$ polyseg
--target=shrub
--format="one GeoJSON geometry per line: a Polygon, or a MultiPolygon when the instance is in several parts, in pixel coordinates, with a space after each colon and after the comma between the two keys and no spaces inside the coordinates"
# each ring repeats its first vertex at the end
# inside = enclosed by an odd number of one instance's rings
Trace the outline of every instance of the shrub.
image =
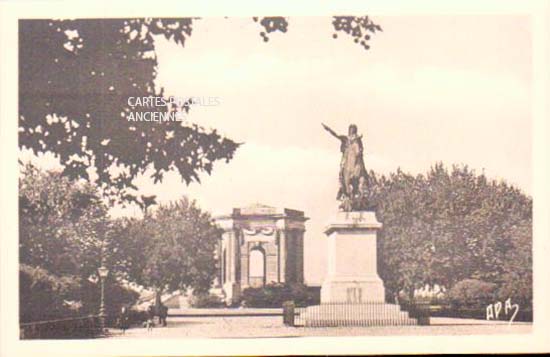
{"type": "Polygon", "coordinates": [[[315,304],[317,299],[314,293],[308,290],[307,286],[303,284],[294,283],[296,284],[270,284],[260,288],[244,288],[241,300],[248,307],[276,308],[280,308],[285,301],[293,300],[296,306],[306,306],[315,304]]]}
{"type": "Polygon", "coordinates": [[[520,274],[513,274],[511,273],[504,276],[504,282],[498,291],[499,301],[505,301],[511,298],[511,302],[519,304],[524,309],[533,309],[533,287],[532,276],[527,277],[521,276],[517,276],[520,274]]]}
{"type": "Polygon", "coordinates": [[[203,294],[192,295],[189,301],[190,306],[196,308],[218,308],[225,307],[224,303],[219,296],[212,294],[207,294],[201,293],[203,294]]]}
{"type": "MultiPolygon", "coordinates": [[[[135,304],[139,297],[138,293],[119,284],[119,282],[112,278],[108,278],[105,282],[105,305],[108,325],[113,325],[118,317],[123,306],[129,307],[135,304]]],[[[101,296],[100,282],[94,283],[86,281],[82,285],[81,296],[83,307],[81,310],[81,314],[97,314],[99,311],[101,296]]]]}
{"type": "Polygon", "coordinates": [[[128,312],[128,321],[130,326],[135,325],[140,325],[145,321],[148,319],[149,315],[147,311],[132,309],[131,308],[128,312]]]}
{"type": "Polygon", "coordinates": [[[68,307],[64,300],[71,300],[75,293],[80,287],[78,279],[74,277],[59,277],[41,268],[35,268],[21,263],[20,268],[19,299],[20,303],[20,322],[41,321],[76,316],[76,312],[68,307]]]}
{"type": "MultiPolygon", "coordinates": [[[[20,264],[20,284],[19,288],[20,310],[20,322],[43,321],[71,317],[79,317],[98,314],[101,295],[100,285],[77,277],[68,275],[62,276],[57,276],[44,269],[20,264]]],[[[118,317],[123,305],[128,307],[136,303],[139,294],[122,286],[116,280],[108,279],[105,284],[105,303],[108,325],[113,325],[118,317]]]]}
{"type": "Polygon", "coordinates": [[[496,284],[486,282],[474,279],[466,279],[457,283],[449,290],[448,297],[449,301],[454,308],[474,308],[483,307],[494,302],[496,298],[496,284]]]}

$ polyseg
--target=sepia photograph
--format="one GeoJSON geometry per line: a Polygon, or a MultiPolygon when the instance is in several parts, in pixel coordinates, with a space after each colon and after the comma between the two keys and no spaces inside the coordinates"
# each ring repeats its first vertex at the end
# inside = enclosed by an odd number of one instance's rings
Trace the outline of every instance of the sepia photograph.
{"type": "MultiPolygon", "coordinates": [[[[100,352],[134,355],[133,346],[175,346],[198,341],[227,341],[228,345],[249,339],[277,344],[304,343],[304,347],[291,353],[330,353],[308,339],[331,342],[333,338],[393,338],[392,345],[409,338],[508,338],[523,342],[544,331],[534,323],[545,323],[533,296],[547,293],[534,282],[534,232],[541,235],[534,212],[536,160],[547,157],[536,143],[536,106],[539,90],[537,72],[537,19],[527,12],[374,12],[335,10],[328,15],[258,11],[257,16],[230,11],[198,16],[199,12],[174,11],[170,16],[101,14],[94,16],[23,14],[11,18],[15,84],[10,95],[16,118],[1,116],[2,123],[10,121],[14,157],[3,153],[15,180],[3,179],[2,190],[16,201],[2,206],[2,213],[10,207],[8,246],[15,263],[8,291],[3,265],[2,298],[9,295],[17,325],[2,325],[29,352],[32,341],[85,348],[86,343],[110,344],[118,348],[100,352]]],[[[439,348],[442,353],[462,352],[460,343],[439,348]]],[[[242,353],[278,354],[278,348],[264,351],[252,348],[242,353]]],[[[548,251],[548,236],[540,238],[548,251]]]]}

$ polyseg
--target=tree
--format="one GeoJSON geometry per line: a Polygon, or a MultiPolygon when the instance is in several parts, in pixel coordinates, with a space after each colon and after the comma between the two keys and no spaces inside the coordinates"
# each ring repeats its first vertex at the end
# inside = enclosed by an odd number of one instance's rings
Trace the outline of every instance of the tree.
{"type": "MultiPolygon", "coordinates": [[[[412,176],[399,170],[386,177],[369,172],[365,208],[376,210],[378,217],[384,225],[380,233],[379,246],[379,270],[390,296],[404,290],[411,298],[415,289],[428,285],[432,287],[436,284],[448,288],[465,279],[476,279],[487,283],[502,284],[504,280],[509,279],[508,288],[519,282],[520,275],[528,277],[532,268],[529,244],[524,243],[531,240],[531,231],[525,228],[531,224],[532,200],[517,189],[503,182],[490,181],[483,175],[477,175],[465,166],[461,167],[455,166],[449,171],[441,164],[437,164],[425,175],[412,176]],[[516,260],[521,262],[523,269],[515,264],[510,264],[510,256],[518,255],[516,260]]],[[[529,283],[527,278],[513,294],[520,297],[519,289],[529,295],[529,283]]]]}
{"type": "MultiPolygon", "coordinates": [[[[378,31],[382,31],[382,27],[376,24],[367,16],[334,16],[332,19],[332,23],[334,30],[333,38],[336,39],[338,37],[337,32],[342,32],[353,38],[355,43],[360,44],[367,51],[370,47],[367,43],[370,39],[372,34],[378,31]]],[[[268,34],[277,31],[285,33],[288,31],[289,24],[287,19],[284,17],[263,17],[261,20],[257,17],[252,17],[255,22],[259,22],[262,27],[266,30],[259,33],[265,42],[268,42],[269,38],[268,34]]]]}
{"type": "MultiPolygon", "coordinates": [[[[19,141],[21,147],[30,149],[35,153],[52,151],[64,167],[63,175],[91,180],[89,168],[95,168],[98,185],[111,197],[115,194],[121,200],[134,200],[132,179],[151,168],[156,182],[161,180],[165,172],[175,169],[187,183],[193,180],[199,181],[198,172],[211,172],[215,161],[223,159],[229,162],[239,144],[220,135],[214,130],[207,130],[196,125],[174,121],[153,125],[149,122],[128,121],[126,117],[132,109],[128,102],[128,97],[164,96],[164,91],[155,87],[157,61],[154,50],[154,35],[161,35],[183,46],[186,38],[191,35],[192,19],[127,19],[75,20],[29,20],[20,22],[19,141]]],[[[166,106],[151,106],[146,109],[151,112],[165,112],[189,109],[189,102],[178,107],[176,103],[166,106]]]]}
{"type": "Polygon", "coordinates": [[[484,308],[495,301],[495,296],[496,284],[473,279],[465,279],[455,284],[448,292],[448,298],[451,304],[456,308],[484,308]]]}
{"type": "Polygon", "coordinates": [[[86,278],[94,275],[101,259],[102,245],[106,242],[109,231],[109,224],[106,207],[99,198],[96,191],[90,184],[82,183],[78,184],[62,176],[60,172],[44,172],[27,163],[22,170],[19,185],[19,215],[20,221],[19,230],[20,262],[32,266],[39,266],[58,276],[70,274],[86,278]]]}
{"type": "Polygon", "coordinates": [[[20,263],[41,267],[54,274],[60,276],[69,274],[85,279],[95,275],[102,260],[111,268],[111,274],[120,278],[135,276],[139,265],[134,256],[127,254],[132,248],[127,242],[120,239],[121,232],[125,227],[125,220],[111,220],[108,216],[107,207],[101,198],[97,188],[83,180],[78,182],[70,179],[55,171],[45,172],[29,163],[22,167],[19,183],[19,233],[20,263]]]}
{"type": "MultiPolygon", "coordinates": [[[[145,122],[127,120],[132,109],[128,97],[167,97],[163,89],[156,86],[157,65],[154,36],[160,35],[182,46],[192,33],[192,25],[196,18],[140,18],[136,19],[52,20],[20,20],[19,43],[19,145],[36,153],[51,152],[57,156],[64,168],[63,174],[72,179],[81,178],[96,182],[106,195],[121,202],[132,201],[143,204],[134,194],[132,180],[151,168],[155,182],[160,182],[167,171],[175,170],[185,182],[198,181],[200,172],[211,173],[214,163],[219,160],[231,160],[239,144],[218,134],[215,130],[209,130],[187,122],[168,121],[158,125],[145,122]]],[[[334,29],[352,37],[365,48],[371,33],[382,30],[367,17],[339,16],[333,18],[334,29]]],[[[266,32],[287,31],[288,23],[284,17],[265,17],[258,21],[265,31],[260,33],[267,42],[266,32]]],[[[189,102],[150,107],[146,111],[164,113],[189,110],[189,102]]]]}
{"type": "Polygon", "coordinates": [[[139,266],[128,252],[124,241],[118,238],[118,234],[124,226],[108,219],[106,207],[95,188],[89,183],[72,181],[58,172],[43,172],[30,164],[26,164],[22,169],[20,178],[19,205],[20,289],[21,321],[31,321],[64,317],[68,315],[97,313],[99,305],[99,289],[97,277],[97,269],[103,261],[110,269],[110,274],[106,284],[106,290],[112,294],[107,307],[110,314],[119,309],[121,304],[128,304],[136,301],[137,295],[123,287],[118,280],[134,275],[139,266]],[[67,302],[71,302],[78,308],[70,309],[67,302]]]}
{"type": "Polygon", "coordinates": [[[513,303],[517,303],[523,308],[532,308],[533,299],[532,244],[532,220],[524,220],[510,230],[509,234],[512,239],[512,249],[508,252],[506,263],[503,269],[502,283],[498,294],[501,301],[506,301],[509,297],[513,303]]]}
{"type": "Polygon", "coordinates": [[[160,293],[167,290],[174,291],[180,289],[192,288],[195,293],[205,293],[209,291],[213,280],[217,273],[217,262],[214,254],[216,245],[221,238],[221,231],[214,223],[210,215],[199,208],[194,201],[183,198],[178,201],[160,205],[154,213],[148,214],[141,220],[134,220],[127,226],[126,239],[139,249],[135,251],[138,255],[137,260],[142,259],[141,275],[137,280],[160,293]]]}

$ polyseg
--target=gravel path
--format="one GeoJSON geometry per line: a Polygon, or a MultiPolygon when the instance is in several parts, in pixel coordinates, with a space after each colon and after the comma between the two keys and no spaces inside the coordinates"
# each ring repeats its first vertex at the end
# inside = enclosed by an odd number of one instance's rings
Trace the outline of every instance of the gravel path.
{"type": "Polygon", "coordinates": [[[503,322],[490,322],[478,320],[443,318],[431,318],[431,326],[392,326],[370,327],[341,327],[319,328],[292,327],[284,326],[280,316],[251,316],[242,317],[232,316],[228,317],[175,317],[169,318],[168,327],[155,327],[152,331],[148,331],[144,328],[138,327],[127,330],[123,336],[120,330],[112,329],[110,337],[115,338],[250,338],[275,337],[326,336],[372,336],[395,335],[466,335],[481,334],[530,333],[532,325],[528,323],[516,323],[509,325],[503,322]]]}

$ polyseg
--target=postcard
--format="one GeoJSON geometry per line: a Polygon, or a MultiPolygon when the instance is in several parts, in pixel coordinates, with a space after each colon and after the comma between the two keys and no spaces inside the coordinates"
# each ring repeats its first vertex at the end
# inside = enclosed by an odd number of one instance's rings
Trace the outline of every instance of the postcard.
{"type": "Polygon", "coordinates": [[[544,1],[455,3],[395,2],[394,7],[380,2],[318,4],[186,3],[66,3],[47,1],[27,5],[2,2],[1,146],[2,150],[2,355],[214,355],[477,353],[548,352],[548,187],[548,117],[549,3],[544,1]]]}

